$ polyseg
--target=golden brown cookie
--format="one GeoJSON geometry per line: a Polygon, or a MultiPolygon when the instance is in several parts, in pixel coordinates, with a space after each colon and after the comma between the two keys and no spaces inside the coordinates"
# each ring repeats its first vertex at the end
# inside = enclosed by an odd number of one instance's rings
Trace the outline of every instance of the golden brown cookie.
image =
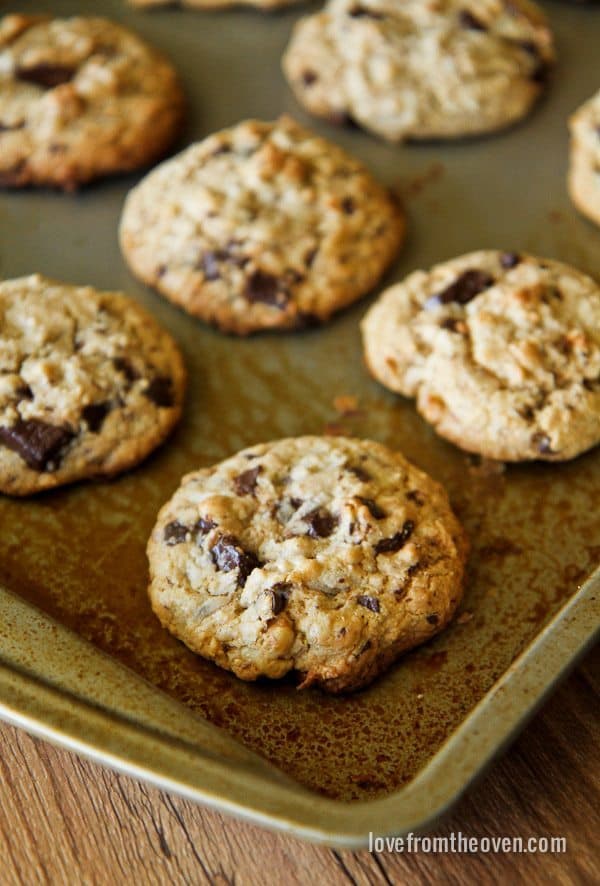
{"type": "Polygon", "coordinates": [[[442,487],[396,452],[372,441],[335,437],[299,437],[253,446],[218,464],[187,475],[170,501],[162,508],[148,544],[151,578],[149,591],[153,608],[164,626],[195,651],[246,680],[298,673],[302,687],[317,685],[332,693],[364,687],[403,653],[445,628],[460,601],[467,542],[442,487]]]}

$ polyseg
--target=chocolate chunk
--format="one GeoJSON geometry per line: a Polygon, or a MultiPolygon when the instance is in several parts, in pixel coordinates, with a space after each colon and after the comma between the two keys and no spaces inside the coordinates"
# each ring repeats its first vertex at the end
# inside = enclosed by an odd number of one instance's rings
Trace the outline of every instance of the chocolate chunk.
{"type": "Polygon", "coordinates": [[[32,470],[48,472],[56,470],[59,465],[63,451],[75,435],[69,428],[52,425],[38,419],[32,419],[24,420],[20,419],[11,427],[0,427],[0,442],[10,449],[16,452],[32,470]]]}
{"type": "Polygon", "coordinates": [[[18,80],[31,83],[47,89],[52,89],[60,85],[70,82],[76,73],[76,69],[70,66],[50,63],[42,63],[29,67],[17,67],[15,71],[15,75],[18,80]]]}
{"type": "Polygon", "coordinates": [[[369,482],[372,478],[370,474],[360,466],[349,466],[349,465],[345,468],[362,482],[369,482]]]}
{"type": "Polygon", "coordinates": [[[345,197],[342,201],[341,205],[344,213],[350,215],[354,213],[355,209],[355,201],[350,197],[345,197]]]}
{"type": "Polygon", "coordinates": [[[318,507],[306,515],[303,519],[308,523],[309,527],[307,534],[313,538],[323,538],[331,535],[338,523],[338,519],[333,515],[324,507],[318,507]]]}
{"type": "Polygon", "coordinates": [[[273,615],[276,616],[284,610],[288,601],[292,587],[292,583],[282,582],[278,582],[269,589],[269,593],[271,597],[271,606],[273,615]]]}
{"type": "Polygon", "coordinates": [[[291,504],[296,510],[303,504],[303,500],[298,498],[293,497],[289,499],[291,504]]]}
{"type": "Polygon", "coordinates": [[[6,124],[0,121],[0,133],[5,132],[17,131],[23,129],[25,126],[25,122],[26,121],[22,120],[14,124],[6,124]]]}
{"type": "Polygon", "coordinates": [[[173,521],[165,526],[163,533],[163,539],[168,546],[172,546],[177,545],[186,541],[186,537],[189,530],[186,526],[177,521],[173,521]]]}
{"type": "Polygon", "coordinates": [[[438,624],[439,620],[439,616],[436,614],[431,614],[426,617],[427,622],[430,624],[434,625],[438,624]]]}
{"type": "Polygon", "coordinates": [[[531,440],[540,454],[548,454],[555,453],[551,446],[551,441],[548,435],[540,432],[533,434],[531,440]]]}
{"type": "Polygon", "coordinates": [[[210,518],[206,518],[200,517],[196,522],[194,526],[194,531],[201,535],[205,535],[209,533],[212,528],[216,527],[217,524],[210,518]]]}
{"type": "Polygon", "coordinates": [[[401,549],[413,533],[415,523],[411,520],[406,520],[403,525],[402,529],[393,536],[389,538],[381,539],[375,546],[375,554],[390,553],[394,553],[401,549]]]}
{"type": "Polygon", "coordinates": [[[29,385],[25,383],[19,386],[15,392],[17,403],[23,400],[27,400],[29,401],[33,400],[33,392],[29,385]]]}
{"type": "Polygon", "coordinates": [[[139,378],[139,375],[129,360],[123,357],[117,357],[113,359],[113,364],[115,368],[124,375],[128,382],[132,382],[139,378]]]}
{"type": "Polygon", "coordinates": [[[367,507],[371,514],[375,519],[384,519],[387,515],[385,511],[373,499],[357,496],[358,500],[367,507]]]}
{"type": "Polygon", "coordinates": [[[366,595],[362,595],[357,597],[357,603],[375,613],[380,613],[380,607],[379,600],[372,596],[366,595]]]}
{"type": "Polygon", "coordinates": [[[486,25],[479,20],[473,13],[468,10],[461,10],[459,13],[459,20],[461,27],[472,30],[481,31],[487,31],[486,25]]]}
{"type": "Polygon", "coordinates": [[[416,505],[420,507],[424,504],[424,496],[417,490],[411,490],[406,493],[406,498],[411,501],[413,501],[416,505]]]}
{"type": "Polygon", "coordinates": [[[217,570],[228,572],[238,569],[237,585],[243,587],[252,571],[262,565],[255,555],[244,550],[237,538],[231,535],[221,535],[211,551],[211,556],[217,570]]]}
{"type": "Polygon", "coordinates": [[[503,268],[508,270],[517,266],[521,262],[521,257],[517,253],[511,252],[503,252],[500,257],[500,263],[503,268]]]}
{"type": "Polygon", "coordinates": [[[144,395],[153,402],[156,406],[161,407],[168,408],[174,405],[173,383],[171,378],[164,376],[155,376],[144,391],[144,395]]]}
{"type": "Polygon", "coordinates": [[[377,20],[384,18],[383,14],[365,8],[357,5],[348,10],[348,15],[354,18],[369,18],[377,20]]]}
{"type": "Polygon", "coordinates": [[[111,409],[111,403],[105,401],[85,406],[82,410],[82,417],[91,432],[95,433],[100,430],[105,418],[111,409]]]}
{"type": "Polygon", "coordinates": [[[426,300],[424,306],[426,310],[442,305],[453,303],[465,304],[469,302],[476,296],[494,283],[494,278],[485,272],[473,269],[462,273],[457,280],[440,293],[435,294],[426,300]]]}
{"type": "Polygon", "coordinates": [[[309,69],[305,69],[302,73],[302,81],[303,85],[308,87],[315,83],[318,79],[317,74],[313,71],[309,69]]]}
{"type": "Polygon", "coordinates": [[[258,476],[262,469],[260,465],[240,474],[233,479],[234,488],[238,495],[245,495],[254,494],[258,476]]]}
{"type": "Polygon", "coordinates": [[[258,302],[268,304],[283,309],[286,305],[288,301],[288,294],[282,290],[279,279],[270,273],[260,270],[256,270],[248,277],[244,294],[247,300],[252,303],[258,302]]]}
{"type": "Polygon", "coordinates": [[[307,251],[304,256],[304,262],[308,269],[313,265],[315,259],[319,249],[315,247],[308,250],[307,251]]]}

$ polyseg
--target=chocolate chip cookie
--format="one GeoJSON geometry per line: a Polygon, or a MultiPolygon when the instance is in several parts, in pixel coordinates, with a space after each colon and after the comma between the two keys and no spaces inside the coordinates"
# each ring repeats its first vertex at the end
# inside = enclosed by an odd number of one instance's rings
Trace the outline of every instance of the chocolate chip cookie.
{"type": "Polygon", "coordinates": [[[312,113],[335,122],[351,121],[390,141],[468,136],[494,131],[510,125],[526,115],[545,88],[554,55],[552,35],[540,10],[527,0],[446,0],[434,3],[417,0],[330,0],[325,9],[298,22],[283,61],[284,71],[299,101],[312,113]]]}
{"type": "Polygon", "coordinates": [[[595,95],[580,107],[571,118],[570,123],[571,138],[570,167],[568,183],[571,198],[578,209],[595,223],[600,225],[600,90],[595,95]]]}
{"type": "Polygon", "coordinates": [[[311,133],[286,116],[273,123],[247,121],[208,137],[152,171],[128,196],[121,223],[121,248],[134,274],[184,309],[227,332],[245,334],[264,329],[294,329],[327,320],[333,313],[355,301],[373,287],[396,254],[404,235],[404,215],[387,191],[374,180],[366,168],[335,145],[311,133]]]}
{"type": "Polygon", "coordinates": [[[524,254],[489,250],[472,253],[439,265],[427,272],[417,271],[386,291],[368,312],[362,325],[366,363],[373,376],[393,391],[416,399],[418,410],[437,432],[462,448],[497,460],[516,461],[534,459],[553,461],[569,460],[600,442],[600,286],[593,279],[565,264],[524,254]]]}
{"type": "Polygon", "coordinates": [[[0,187],[21,187],[31,185],[52,186],[69,190],[102,176],[133,170],[151,163],[163,156],[178,133],[183,119],[184,100],[176,72],[163,56],[125,28],[104,19],[76,17],[64,19],[13,14],[0,17],[0,187]]]}
{"type": "Polygon", "coordinates": [[[465,536],[442,487],[400,455],[376,442],[339,437],[299,437],[253,446],[216,465],[188,475],[170,501],[161,510],[147,547],[151,573],[150,596],[153,608],[163,625],[196,652],[247,680],[297,673],[301,688],[314,685],[335,693],[367,685],[403,652],[429,639],[448,624],[460,599],[467,548],[465,536]]]}
{"type": "Polygon", "coordinates": [[[173,339],[145,311],[125,295],[66,285],[36,275],[0,283],[0,492],[20,497],[88,477],[110,477],[140,462],[162,442],[180,416],[185,382],[183,361],[173,339]]]}

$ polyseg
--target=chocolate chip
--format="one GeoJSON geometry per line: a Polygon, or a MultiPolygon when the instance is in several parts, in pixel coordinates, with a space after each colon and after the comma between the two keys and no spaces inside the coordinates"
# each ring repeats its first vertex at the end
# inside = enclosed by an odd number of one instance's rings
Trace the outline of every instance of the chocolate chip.
{"type": "Polygon", "coordinates": [[[486,25],[481,22],[473,13],[468,10],[461,10],[459,13],[459,20],[461,27],[472,30],[481,31],[487,31],[486,25]]]}
{"type": "Polygon", "coordinates": [[[122,373],[129,382],[132,382],[139,378],[139,375],[129,360],[123,357],[117,357],[113,359],[113,364],[116,370],[122,373]]]}
{"type": "Polygon", "coordinates": [[[31,83],[47,89],[52,89],[63,84],[70,82],[76,73],[76,69],[70,66],[50,63],[42,63],[29,67],[17,67],[15,71],[15,75],[18,80],[31,83]]]}
{"type": "Polygon", "coordinates": [[[375,613],[380,613],[380,604],[378,599],[372,596],[365,595],[361,595],[356,598],[358,604],[366,608],[375,613]]]}
{"type": "Polygon", "coordinates": [[[258,302],[268,304],[283,309],[286,305],[288,301],[288,294],[282,290],[279,279],[270,273],[260,270],[256,270],[248,277],[244,294],[247,300],[252,303],[258,302]]]}
{"type": "Polygon", "coordinates": [[[439,620],[439,616],[436,614],[431,614],[426,617],[427,622],[432,625],[434,625],[438,624],[439,620]]]}
{"type": "Polygon", "coordinates": [[[350,197],[345,197],[342,201],[341,205],[344,213],[350,215],[354,213],[355,209],[355,201],[350,197]]]}
{"type": "Polygon", "coordinates": [[[18,402],[25,400],[29,401],[33,400],[33,392],[29,385],[23,383],[17,388],[15,392],[15,396],[18,402]]]}
{"type": "Polygon", "coordinates": [[[82,417],[89,429],[93,433],[99,431],[107,415],[111,409],[111,403],[105,401],[85,406],[82,410],[82,417]]]}
{"type": "Polygon", "coordinates": [[[194,531],[201,535],[205,535],[209,533],[212,528],[216,527],[217,524],[210,518],[206,518],[200,517],[196,522],[194,526],[194,531]]]}
{"type": "Polygon", "coordinates": [[[23,129],[25,126],[25,122],[26,121],[22,120],[14,124],[7,124],[0,121],[0,133],[5,132],[17,131],[23,129]]]}
{"type": "Polygon", "coordinates": [[[303,500],[295,497],[291,497],[290,500],[291,505],[297,510],[303,504],[303,500]]]}
{"type": "Polygon", "coordinates": [[[304,262],[307,268],[310,268],[313,264],[319,248],[315,247],[308,250],[307,251],[304,256],[304,262]]]}
{"type": "Polygon", "coordinates": [[[168,546],[172,546],[177,545],[186,541],[186,537],[189,530],[186,526],[176,521],[172,521],[165,526],[163,533],[163,539],[168,546]]]}
{"type": "Polygon", "coordinates": [[[240,474],[233,479],[234,488],[238,495],[245,495],[254,494],[257,482],[258,476],[262,469],[260,465],[240,474]]]}
{"type": "Polygon", "coordinates": [[[369,18],[377,20],[384,18],[383,14],[365,8],[357,5],[348,10],[348,15],[354,18],[369,18]]]}
{"type": "Polygon", "coordinates": [[[273,615],[278,615],[285,609],[290,595],[290,591],[292,587],[292,583],[282,582],[278,582],[269,589],[269,593],[271,597],[271,607],[273,615]]]}
{"type": "Polygon", "coordinates": [[[338,523],[338,519],[333,515],[324,507],[317,507],[303,518],[309,526],[307,533],[311,538],[323,538],[331,535],[338,523]]]}
{"type": "Polygon", "coordinates": [[[500,263],[503,268],[508,270],[517,266],[521,261],[521,257],[517,253],[511,252],[505,252],[500,255],[500,263]]]}
{"type": "Polygon", "coordinates": [[[441,292],[433,295],[426,300],[424,306],[426,310],[442,305],[453,303],[465,304],[469,302],[476,296],[494,283],[494,278],[485,272],[473,269],[463,272],[456,281],[441,292]]]}
{"type": "Polygon", "coordinates": [[[313,71],[309,69],[305,69],[302,73],[302,81],[303,85],[308,87],[315,83],[318,79],[317,74],[313,71]]]}
{"type": "Polygon", "coordinates": [[[372,478],[370,474],[366,470],[359,466],[351,466],[347,465],[346,469],[362,482],[369,482],[372,478]]]}
{"type": "Polygon", "coordinates": [[[31,419],[25,420],[19,419],[12,427],[0,427],[0,441],[8,448],[16,452],[26,463],[32,469],[38,471],[52,471],[57,469],[64,450],[74,436],[73,432],[67,428],[52,425],[38,419],[31,419]]]}
{"type": "Polygon", "coordinates": [[[394,553],[401,549],[408,540],[412,534],[414,529],[414,522],[411,520],[406,520],[403,525],[402,529],[393,536],[389,538],[381,539],[375,546],[375,554],[390,553],[394,553]]]}
{"type": "Polygon", "coordinates": [[[548,454],[555,453],[551,446],[551,441],[548,435],[540,432],[539,432],[532,435],[531,441],[536,447],[540,454],[548,454]]]}
{"type": "Polygon", "coordinates": [[[417,490],[411,490],[406,493],[406,499],[414,502],[419,507],[423,505],[425,500],[423,495],[417,490]]]}
{"type": "Polygon", "coordinates": [[[237,585],[243,587],[252,571],[262,565],[253,553],[245,551],[235,536],[227,534],[220,536],[211,551],[211,556],[217,570],[228,572],[238,569],[237,585]]]}
{"type": "Polygon", "coordinates": [[[173,383],[171,378],[164,376],[155,376],[144,391],[144,395],[153,402],[156,406],[161,407],[168,408],[174,405],[173,383]]]}
{"type": "Polygon", "coordinates": [[[387,515],[385,511],[373,499],[357,496],[358,500],[367,507],[371,514],[375,519],[384,519],[387,515]]]}

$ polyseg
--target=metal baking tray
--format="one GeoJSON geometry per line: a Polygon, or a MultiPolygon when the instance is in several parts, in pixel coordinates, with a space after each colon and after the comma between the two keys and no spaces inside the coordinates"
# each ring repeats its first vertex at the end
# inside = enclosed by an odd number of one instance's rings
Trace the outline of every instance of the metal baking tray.
{"type": "MultiPolygon", "coordinates": [[[[0,650],[0,717],[109,765],[218,808],[306,838],[343,846],[364,846],[369,833],[401,833],[431,825],[513,735],[589,643],[600,620],[600,576],[591,577],[600,560],[600,448],[568,464],[503,466],[477,462],[435,436],[409,402],[387,393],[369,378],[362,365],[358,324],[370,300],[358,304],[320,330],[239,340],[222,336],[190,318],[133,280],[118,253],[117,226],[124,198],[137,176],[103,182],[74,195],[43,192],[0,193],[0,275],[8,278],[37,271],[72,282],[124,290],[146,305],[180,342],[191,374],[184,421],[169,442],[143,466],[111,483],[81,484],[29,500],[0,499],[0,650]],[[366,691],[344,697],[297,691],[291,682],[247,684],[195,656],[160,627],[148,604],[145,543],[160,505],[172,494],[184,472],[213,462],[257,441],[327,430],[373,438],[397,448],[445,484],[472,541],[466,594],[457,620],[439,638],[408,655],[366,691]],[[338,416],[332,401],[342,393],[358,398],[358,411],[338,416]]],[[[279,61],[299,9],[269,16],[247,11],[202,14],[172,10],[137,13],[120,1],[23,0],[18,11],[106,14],[136,29],[176,61],[190,97],[189,125],[182,145],[247,116],[270,119],[285,110],[354,153],[405,199],[410,225],[408,241],[386,282],[474,248],[521,249],[567,261],[600,278],[600,233],[572,210],[565,189],[568,114],[598,88],[597,48],[600,42],[600,10],[545,3],[555,31],[560,62],[548,96],[525,123],[496,137],[445,144],[391,147],[360,132],[310,120],[296,105],[279,71],[279,61]]]]}

